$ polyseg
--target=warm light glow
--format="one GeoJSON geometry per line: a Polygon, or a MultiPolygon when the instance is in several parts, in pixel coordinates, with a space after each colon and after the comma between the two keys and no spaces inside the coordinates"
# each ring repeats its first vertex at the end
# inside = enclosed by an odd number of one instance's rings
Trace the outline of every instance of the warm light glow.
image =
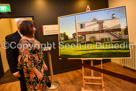
{"type": "Polygon", "coordinates": [[[44,0],[36,0],[35,2],[35,6],[40,9],[42,8],[46,8],[44,7],[47,6],[46,1],[44,0]]]}
{"type": "Polygon", "coordinates": [[[80,0],[76,3],[75,7],[80,9],[85,8],[86,10],[87,1],[85,0],[81,0],[80,2],[80,0]]]}

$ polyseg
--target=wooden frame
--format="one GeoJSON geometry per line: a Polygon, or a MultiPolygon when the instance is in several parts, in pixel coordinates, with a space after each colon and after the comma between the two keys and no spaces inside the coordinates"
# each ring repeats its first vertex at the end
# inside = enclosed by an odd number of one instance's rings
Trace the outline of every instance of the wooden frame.
{"type": "MultiPolygon", "coordinates": [[[[94,72],[95,71],[91,70],[91,76],[85,76],[84,72],[85,73],[84,65],[83,67],[82,65],[82,76],[83,82],[83,86],[81,90],[82,91],[86,91],[85,88],[85,86],[86,84],[91,85],[98,85],[102,86],[102,91],[105,91],[105,88],[103,78],[103,74],[102,72],[100,77],[98,77],[94,76],[94,72]],[[84,81],[87,79],[100,80],[101,80],[101,83],[96,83],[88,82],[84,81]]],[[[103,69],[103,59],[93,59],[95,60],[92,59],[90,60],[91,64],[89,65],[93,66],[93,61],[100,60],[101,62],[101,69],[103,69]]],[[[84,64],[84,60],[86,59],[80,59],[82,60],[82,64],[84,64]]]]}
{"type": "Polygon", "coordinates": [[[34,20],[34,16],[32,15],[23,15],[25,16],[21,15],[23,16],[10,15],[4,15],[6,16],[0,15],[0,18],[23,18],[28,17],[32,17],[33,21],[34,20]]]}

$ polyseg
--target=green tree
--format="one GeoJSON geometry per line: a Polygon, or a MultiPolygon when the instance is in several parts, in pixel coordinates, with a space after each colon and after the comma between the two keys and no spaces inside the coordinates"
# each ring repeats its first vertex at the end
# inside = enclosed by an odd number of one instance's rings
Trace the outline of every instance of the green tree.
{"type": "Polygon", "coordinates": [[[73,39],[76,39],[76,33],[71,34],[73,35],[73,39]]]}
{"type": "Polygon", "coordinates": [[[128,35],[128,28],[126,27],[124,31],[124,34],[127,35],[128,35]]]}
{"type": "Polygon", "coordinates": [[[96,37],[95,36],[91,36],[93,37],[90,37],[90,42],[94,43],[96,41],[96,37]]]}
{"type": "Polygon", "coordinates": [[[67,35],[65,31],[63,34],[64,35],[64,39],[65,41],[69,39],[68,35],[67,35]]]}

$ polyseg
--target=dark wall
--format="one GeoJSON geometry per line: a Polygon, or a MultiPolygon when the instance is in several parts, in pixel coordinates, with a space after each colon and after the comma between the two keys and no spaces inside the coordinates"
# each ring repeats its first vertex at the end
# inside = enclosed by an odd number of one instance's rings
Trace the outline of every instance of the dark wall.
{"type": "MultiPolygon", "coordinates": [[[[85,12],[86,6],[89,5],[90,5],[92,11],[93,10],[105,8],[108,8],[108,0],[1,0],[0,3],[8,3],[12,6],[11,7],[12,12],[9,14],[0,14],[0,17],[4,17],[19,16],[34,16],[34,20],[35,20],[37,24],[37,28],[36,37],[40,42],[44,43],[51,42],[49,43],[55,42],[56,46],[55,45],[56,49],[55,48],[50,52],[58,55],[59,54],[58,43],[58,37],[57,35],[47,36],[43,36],[42,33],[42,25],[57,24],[58,22],[57,17],[60,16],[76,13],[85,12]]],[[[54,56],[52,56],[53,65],[54,69],[54,72],[57,73],[72,70],[78,68],[80,68],[70,63],[68,63],[64,61],[59,61],[59,59],[54,56]]],[[[45,54],[45,59],[47,64],[48,64],[46,52],[45,54]]]]}

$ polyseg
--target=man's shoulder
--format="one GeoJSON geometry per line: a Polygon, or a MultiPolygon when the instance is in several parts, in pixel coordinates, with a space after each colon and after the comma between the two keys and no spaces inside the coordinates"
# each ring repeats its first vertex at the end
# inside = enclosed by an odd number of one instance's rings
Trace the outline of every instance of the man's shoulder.
{"type": "Polygon", "coordinates": [[[15,33],[10,34],[5,37],[7,39],[14,39],[16,34],[17,34],[17,32],[13,32],[15,33]]]}

